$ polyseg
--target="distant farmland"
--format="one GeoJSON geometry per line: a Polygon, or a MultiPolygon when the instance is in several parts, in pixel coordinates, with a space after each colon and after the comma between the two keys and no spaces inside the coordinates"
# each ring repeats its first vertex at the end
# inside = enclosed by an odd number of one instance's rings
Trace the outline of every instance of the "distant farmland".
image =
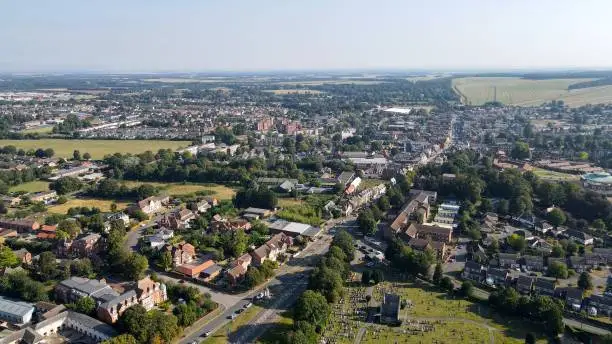
{"type": "Polygon", "coordinates": [[[605,103],[612,103],[612,86],[603,86],[579,89],[568,91],[568,85],[592,80],[594,79],[554,79],[534,80],[515,77],[468,77],[453,79],[453,86],[462,97],[464,102],[474,105],[480,105],[494,100],[496,88],[497,100],[507,105],[535,106],[553,100],[563,100],[568,106],[575,107],[588,104],[605,103]]]}
{"type": "Polygon", "coordinates": [[[86,152],[90,153],[93,159],[102,159],[106,154],[123,153],[131,153],[135,154],[144,152],[148,150],[155,152],[161,149],[177,149],[186,147],[190,145],[191,141],[175,141],[153,140],[74,140],[52,139],[42,139],[40,140],[0,140],[0,146],[12,145],[20,149],[27,150],[41,148],[45,149],[50,148],[54,149],[56,157],[72,158],[74,150],[79,150],[82,155],[86,152]]]}

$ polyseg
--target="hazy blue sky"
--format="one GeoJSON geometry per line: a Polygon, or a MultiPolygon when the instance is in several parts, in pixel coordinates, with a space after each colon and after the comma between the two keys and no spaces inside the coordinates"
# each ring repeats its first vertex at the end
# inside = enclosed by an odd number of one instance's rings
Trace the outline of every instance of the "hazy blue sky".
{"type": "Polygon", "coordinates": [[[391,68],[414,69],[612,67],[612,1],[606,0],[278,0],[54,0],[0,1],[0,71],[50,71],[83,70],[136,72],[143,71],[174,71],[391,68]]]}

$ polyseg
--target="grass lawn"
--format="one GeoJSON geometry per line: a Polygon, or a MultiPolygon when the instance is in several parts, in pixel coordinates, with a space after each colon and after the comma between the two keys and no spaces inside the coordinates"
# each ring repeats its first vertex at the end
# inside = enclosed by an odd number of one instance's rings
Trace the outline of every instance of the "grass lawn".
{"type": "Polygon", "coordinates": [[[228,328],[230,333],[230,334],[249,322],[264,308],[254,305],[242,313],[234,320],[219,329],[210,337],[209,337],[200,343],[205,344],[222,344],[229,343],[227,336],[228,328]]]}
{"type": "Polygon", "coordinates": [[[533,172],[536,176],[546,180],[559,181],[578,181],[580,178],[576,175],[547,170],[540,168],[534,167],[533,172]]]}
{"type": "Polygon", "coordinates": [[[305,203],[304,200],[300,199],[290,198],[278,198],[278,206],[282,208],[296,206],[300,206],[304,204],[305,203]]]}
{"type": "MultiPolygon", "coordinates": [[[[51,213],[66,214],[69,209],[73,207],[87,207],[91,208],[95,207],[99,208],[102,212],[110,212],[110,207],[113,202],[112,200],[108,200],[94,199],[88,198],[86,199],[71,199],[64,204],[60,205],[56,205],[49,207],[48,211],[51,213]]],[[[124,209],[129,203],[125,202],[115,202],[117,205],[118,210],[124,209]]]]}
{"type": "MultiPolygon", "coordinates": [[[[362,301],[350,301],[363,299],[367,290],[361,286],[345,287],[346,293],[341,303],[334,304],[330,323],[324,332],[324,338],[339,343],[353,343],[361,328],[365,329],[361,343],[490,343],[523,343],[526,332],[531,331],[537,333],[537,329],[531,328],[529,324],[520,320],[510,320],[499,317],[491,318],[491,313],[486,305],[482,305],[463,299],[454,299],[424,284],[417,284],[413,282],[383,282],[374,287],[373,294],[374,306],[380,303],[385,292],[397,293],[405,300],[409,300],[409,304],[399,312],[403,322],[401,326],[395,327],[366,323],[363,315],[355,315],[355,311],[364,309],[367,305],[362,301]]],[[[543,338],[537,343],[546,343],[543,338]]]]}
{"type": "Polygon", "coordinates": [[[38,192],[45,191],[49,190],[49,184],[51,183],[44,181],[33,181],[31,182],[25,183],[10,187],[8,192],[24,192],[33,193],[38,192]]]}
{"type": "Polygon", "coordinates": [[[235,190],[224,185],[210,184],[195,184],[189,183],[185,184],[179,183],[166,183],[150,182],[128,181],[121,181],[127,186],[131,188],[144,184],[150,184],[160,189],[162,194],[171,195],[177,195],[175,196],[190,194],[200,191],[208,190],[214,192],[212,195],[216,197],[220,200],[225,200],[232,199],[236,192],[235,190]]]}
{"type": "Polygon", "coordinates": [[[257,343],[262,344],[272,344],[283,343],[283,340],[291,330],[293,326],[293,320],[289,314],[283,313],[278,321],[274,327],[264,333],[262,337],[258,339],[257,343]]]}
{"type": "Polygon", "coordinates": [[[453,85],[466,99],[462,100],[474,105],[479,105],[494,99],[495,87],[497,88],[497,100],[508,105],[520,105],[525,106],[538,105],[553,100],[563,100],[567,106],[576,107],[591,103],[612,103],[612,86],[593,87],[568,91],[567,86],[584,81],[588,81],[592,79],[562,79],[530,80],[517,77],[468,77],[453,79],[453,85]]]}
{"type": "Polygon", "coordinates": [[[93,159],[102,159],[106,154],[123,153],[131,153],[135,154],[144,152],[148,150],[155,152],[162,148],[166,149],[169,148],[174,150],[186,147],[190,145],[191,141],[175,141],[153,140],[75,140],[53,139],[43,139],[39,140],[0,140],[0,146],[12,145],[27,150],[41,148],[52,148],[55,152],[56,157],[72,158],[74,150],[79,150],[81,154],[90,153],[93,159]]]}
{"type": "Polygon", "coordinates": [[[27,134],[37,133],[40,134],[47,134],[52,132],[53,128],[53,126],[41,126],[43,127],[38,127],[34,128],[21,130],[20,133],[27,134]]]}
{"type": "Polygon", "coordinates": [[[377,179],[363,178],[359,186],[359,189],[362,190],[370,188],[386,182],[386,181],[381,179],[377,179]]]}

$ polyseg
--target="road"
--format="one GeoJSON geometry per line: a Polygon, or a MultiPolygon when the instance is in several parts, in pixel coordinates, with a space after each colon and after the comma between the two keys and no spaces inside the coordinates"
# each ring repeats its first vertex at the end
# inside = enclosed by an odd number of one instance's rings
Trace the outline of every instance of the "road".
{"type": "Polygon", "coordinates": [[[297,299],[306,288],[308,281],[308,273],[316,263],[321,255],[326,253],[329,248],[332,237],[323,233],[318,239],[311,243],[302,251],[297,254],[284,265],[279,268],[275,277],[266,284],[259,287],[255,290],[238,295],[231,295],[215,292],[203,286],[194,285],[204,292],[210,292],[214,301],[219,302],[225,306],[225,311],[188,336],[180,340],[179,344],[187,344],[200,341],[205,333],[213,333],[231,321],[228,317],[252,300],[254,296],[267,287],[270,291],[272,298],[260,313],[254,316],[252,320],[230,335],[230,342],[235,343],[250,343],[263,334],[269,327],[273,326],[279,314],[288,309],[297,299]]]}

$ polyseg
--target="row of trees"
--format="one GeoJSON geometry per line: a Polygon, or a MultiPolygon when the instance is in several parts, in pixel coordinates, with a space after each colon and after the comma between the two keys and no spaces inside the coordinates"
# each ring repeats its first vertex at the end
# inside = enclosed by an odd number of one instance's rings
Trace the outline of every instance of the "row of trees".
{"type": "Polygon", "coordinates": [[[554,337],[563,332],[564,328],[563,319],[563,305],[562,301],[546,296],[540,296],[530,297],[520,295],[514,288],[504,288],[491,293],[489,297],[489,304],[496,310],[501,313],[516,316],[529,318],[530,320],[543,326],[547,333],[554,337]]]}
{"type": "Polygon", "coordinates": [[[104,179],[97,184],[91,187],[87,190],[87,194],[93,197],[109,199],[136,199],[140,200],[159,194],[159,189],[150,184],[143,184],[134,188],[130,188],[124,184],[112,179],[104,179]]]}
{"type": "Polygon", "coordinates": [[[293,317],[294,323],[293,328],[284,339],[286,344],[309,343],[317,343],[319,335],[328,322],[331,312],[330,303],[337,301],[342,294],[343,281],[347,278],[350,272],[349,263],[354,257],[354,242],[352,237],[344,231],[340,231],[336,235],[328,252],[312,273],[309,282],[309,289],[302,294],[296,303],[293,310],[293,317]]]}

